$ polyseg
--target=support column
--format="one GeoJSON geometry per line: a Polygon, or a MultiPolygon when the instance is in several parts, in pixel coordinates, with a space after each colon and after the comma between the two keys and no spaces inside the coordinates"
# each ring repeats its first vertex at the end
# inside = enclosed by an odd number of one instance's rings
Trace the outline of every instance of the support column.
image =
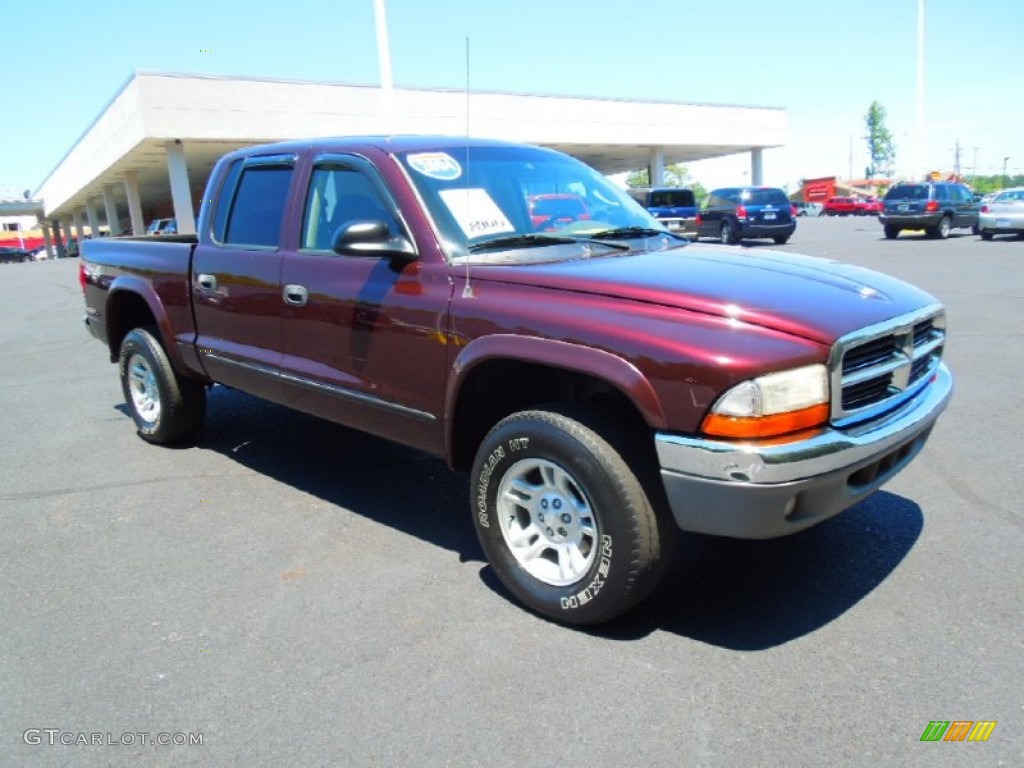
{"type": "Polygon", "coordinates": [[[138,236],[144,235],[146,231],[146,227],[141,206],[141,200],[138,187],[137,171],[126,171],[124,184],[128,203],[132,232],[133,235],[138,236]]]}
{"type": "MultiPolygon", "coordinates": [[[[99,224],[99,219],[95,204],[92,198],[87,198],[85,206],[86,210],[86,216],[88,223],[91,237],[96,238],[100,237],[99,224]]],[[[79,244],[81,247],[81,240],[79,244]]]]}
{"type": "Polygon", "coordinates": [[[180,140],[174,140],[166,143],[168,170],[175,216],[177,224],[177,230],[179,234],[196,234],[194,209],[192,203],[187,167],[184,155],[183,146],[180,140]]]}
{"type": "Polygon", "coordinates": [[[84,233],[83,222],[81,214],[77,209],[72,212],[74,231],[77,238],[76,249],[75,248],[76,254],[80,254],[82,245],[84,241],[84,233]]]}
{"type": "Polygon", "coordinates": [[[51,238],[50,227],[46,222],[40,222],[40,228],[43,233],[45,251],[48,259],[54,259],[56,255],[53,242],[51,238]]]}
{"type": "Polygon", "coordinates": [[[763,185],[763,148],[755,148],[751,150],[751,184],[756,186],[763,185]]]}
{"type": "Polygon", "coordinates": [[[652,187],[659,187],[664,185],[664,150],[660,147],[651,147],[649,157],[649,182],[652,187]]]}
{"type": "Polygon", "coordinates": [[[64,258],[67,256],[66,245],[69,229],[58,220],[54,218],[51,222],[56,243],[57,258],[64,258]],[[62,225],[64,228],[62,232],[62,225]]]}
{"type": "Polygon", "coordinates": [[[119,236],[122,232],[120,226],[119,217],[116,203],[113,193],[113,187],[109,185],[105,185],[103,189],[103,196],[107,223],[111,236],[119,236]]]}

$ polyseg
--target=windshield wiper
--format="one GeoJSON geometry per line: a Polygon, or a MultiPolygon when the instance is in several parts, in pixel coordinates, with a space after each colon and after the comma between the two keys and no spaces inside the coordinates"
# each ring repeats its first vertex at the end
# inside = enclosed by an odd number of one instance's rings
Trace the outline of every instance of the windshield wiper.
{"type": "Polygon", "coordinates": [[[572,244],[577,241],[572,238],[540,234],[515,234],[517,235],[502,236],[470,245],[468,251],[472,253],[493,249],[516,248],[528,248],[559,244],[572,244]]]}
{"type": "Polygon", "coordinates": [[[624,239],[646,237],[651,237],[664,235],[688,242],[688,238],[684,236],[665,230],[635,226],[627,226],[599,231],[590,235],[592,239],[602,240],[609,239],[624,239]]]}
{"type": "Polygon", "coordinates": [[[586,244],[592,242],[607,248],[629,249],[621,244],[605,242],[586,238],[535,233],[528,233],[498,237],[470,245],[468,249],[470,253],[477,253],[482,251],[498,249],[529,248],[562,244],[586,244]]]}

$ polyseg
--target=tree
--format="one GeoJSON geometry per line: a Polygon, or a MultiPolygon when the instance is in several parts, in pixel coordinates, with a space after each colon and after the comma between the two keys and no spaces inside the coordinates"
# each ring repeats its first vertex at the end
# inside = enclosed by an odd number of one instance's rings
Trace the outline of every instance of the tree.
{"type": "MultiPolygon", "coordinates": [[[[665,166],[664,173],[664,187],[684,187],[692,190],[698,203],[707,197],[707,189],[692,177],[684,164],[677,163],[665,166]]],[[[649,170],[646,168],[633,171],[626,178],[626,185],[631,188],[649,186],[649,170]]]]}
{"type": "Polygon", "coordinates": [[[864,138],[867,142],[870,164],[866,170],[868,178],[873,178],[877,175],[891,177],[895,153],[891,134],[886,125],[886,109],[876,100],[871,103],[865,118],[867,133],[864,138]]]}

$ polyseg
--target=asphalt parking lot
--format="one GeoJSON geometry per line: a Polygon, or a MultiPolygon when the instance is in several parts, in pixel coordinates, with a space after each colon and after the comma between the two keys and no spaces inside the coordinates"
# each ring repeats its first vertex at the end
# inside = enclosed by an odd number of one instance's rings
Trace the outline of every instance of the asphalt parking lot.
{"type": "Polygon", "coordinates": [[[675,566],[660,589],[640,609],[608,627],[585,632],[549,624],[514,605],[486,567],[471,527],[465,477],[451,475],[439,460],[235,393],[215,389],[203,439],[192,449],[162,449],[139,441],[124,410],[115,368],[83,328],[75,260],[0,266],[0,385],[4,397],[1,424],[0,765],[657,766],[1018,766],[1024,764],[1024,564],[1018,480],[1024,468],[1024,320],[1024,240],[956,235],[942,242],[908,234],[887,242],[874,218],[804,219],[786,250],[845,260],[894,274],[933,292],[949,308],[948,362],[957,380],[955,397],[921,457],[882,491],[835,519],[787,539],[751,543],[682,535],[675,566]],[[921,735],[932,720],[997,721],[988,742],[920,742],[921,735]],[[152,745],[160,733],[172,741],[202,740],[201,744],[152,745]]]}

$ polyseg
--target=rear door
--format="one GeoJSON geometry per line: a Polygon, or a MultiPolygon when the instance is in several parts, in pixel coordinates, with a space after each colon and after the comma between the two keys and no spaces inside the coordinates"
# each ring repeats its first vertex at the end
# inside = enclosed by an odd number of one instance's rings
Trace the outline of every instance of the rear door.
{"type": "Polygon", "coordinates": [[[789,224],[792,220],[792,209],[788,198],[781,189],[771,188],[753,188],[744,191],[741,201],[747,211],[747,217],[750,224],[772,226],[789,224]]]}
{"type": "Polygon", "coordinates": [[[960,227],[973,227],[977,224],[978,218],[978,207],[971,192],[964,186],[957,185],[951,188],[951,194],[956,202],[957,218],[955,222],[955,226],[960,227]]]}
{"type": "Polygon", "coordinates": [[[899,216],[918,214],[923,214],[928,201],[929,193],[928,186],[924,184],[901,184],[890,189],[885,198],[885,212],[890,215],[899,216]]]}
{"type": "Polygon", "coordinates": [[[297,159],[295,155],[258,155],[239,159],[227,170],[214,211],[210,237],[197,246],[193,262],[193,303],[198,333],[197,346],[202,363],[213,380],[278,401],[281,394],[278,372],[282,357],[280,276],[282,260],[280,241],[297,159]]]}
{"type": "Polygon", "coordinates": [[[718,238],[721,228],[721,223],[726,214],[734,210],[738,190],[732,189],[720,189],[712,191],[700,212],[701,222],[698,234],[703,237],[718,238]]]}

